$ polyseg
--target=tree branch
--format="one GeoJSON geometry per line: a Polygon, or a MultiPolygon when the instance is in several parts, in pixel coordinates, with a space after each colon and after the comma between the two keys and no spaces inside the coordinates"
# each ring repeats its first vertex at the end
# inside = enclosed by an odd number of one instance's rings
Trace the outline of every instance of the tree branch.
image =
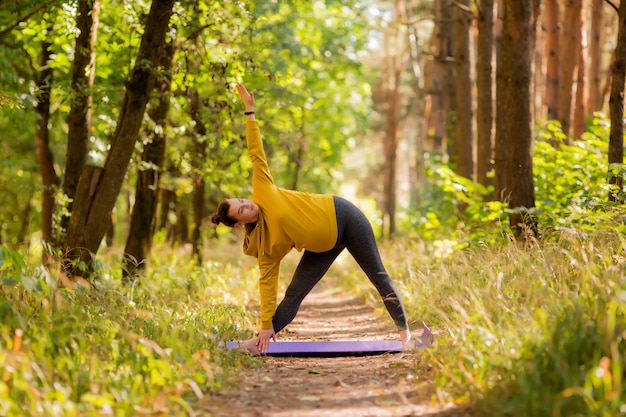
{"type": "MultiPolygon", "coordinates": [[[[476,19],[477,17],[472,11],[470,7],[464,5],[459,3],[460,2],[455,1],[454,3],[453,1],[453,6],[454,6],[465,12],[471,16],[473,18],[471,19],[476,19]]],[[[608,1],[610,0],[606,0],[608,1]]]]}
{"type": "Polygon", "coordinates": [[[41,10],[47,6],[45,4],[40,6],[24,16],[23,16],[17,20],[14,24],[4,29],[0,30],[0,38],[4,36],[10,32],[21,23],[28,19],[41,10]]]}
{"type": "Polygon", "coordinates": [[[617,13],[619,10],[619,8],[610,0],[605,0],[606,4],[607,2],[617,13]]]}

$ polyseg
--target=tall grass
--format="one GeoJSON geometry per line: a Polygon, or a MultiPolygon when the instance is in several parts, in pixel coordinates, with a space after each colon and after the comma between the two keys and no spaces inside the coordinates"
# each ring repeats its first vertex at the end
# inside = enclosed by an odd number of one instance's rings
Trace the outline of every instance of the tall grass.
{"type": "Polygon", "coordinates": [[[255,281],[246,278],[254,272],[254,265],[232,256],[232,247],[217,250],[215,261],[198,268],[186,255],[156,250],[162,255],[149,270],[149,275],[136,287],[121,286],[115,277],[98,280],[92,289],[77,284],[74,289],[56,286],[61,274],[30,266],[30,262],[18,253],[3,249],[0,271],[3,281],[0,293],[0,416],[175,415],[194,415],[194,407],[231,382],[237,371],[252,362],[248,356],[219,347],[220,341],[250,337],[254,318],[245,308],[255,281]]]}
{"type": "MultiPolygon", "coordinates": [[[[453,242],[428,243],[415,240],[395,241],[383,245],[383,256],[391,274],[395,277],[404,295],[406,307],[415,325],[424,319],[433,326],[437,339],[434,348],[421,354],[417,373],[434,366],[437,383],[435,401],[469,404],[478,416],[614,416],[626,413],[626,390],[624,382],[624,366],[626,362],[626,268],[624,262],[625,239],[614,228],[587,232],[567,233],[527,249],[513,243],[498,246],[472,245],[455,247],[453,242]]],[[[374,291],[360,287],[369,297],[376,298],[374,291]]],[[[355,279],[345,281],[353,290],[357,285],[355,279]]]]}

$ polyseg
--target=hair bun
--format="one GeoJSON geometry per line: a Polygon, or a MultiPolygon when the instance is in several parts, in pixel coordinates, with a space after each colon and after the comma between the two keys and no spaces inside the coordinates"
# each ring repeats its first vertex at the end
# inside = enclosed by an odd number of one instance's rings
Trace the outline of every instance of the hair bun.
{"type": "Polygon", "coordinates": [[[221,220],[220,216],[216,213],[214,215],[213,213],[211,220],[213,224],[218,225],[220,224],[221,220]]]}

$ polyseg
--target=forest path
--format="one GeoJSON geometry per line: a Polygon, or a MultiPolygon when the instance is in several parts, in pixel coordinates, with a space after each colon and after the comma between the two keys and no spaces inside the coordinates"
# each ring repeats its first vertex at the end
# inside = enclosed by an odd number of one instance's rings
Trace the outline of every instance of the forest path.
{"type": "MultiPolygon", "coordinates": [[[[433,373],[415,375],[415,363],[419,354],[403,352],[383,355],[321,358],[317,357],[262,357],[262,365],[244,371],[239,377],[239,384],[232,389],[214,394],[206,399],[196,410],[199,414],[220,417],[309,417],[313,417],[444,416],[448,417],[464,415],[462,410],[433,405],[431,399],[434,382],[433,373]]],[[[295,320],[279,336],[279,340],[379,340],[400,338],[388,317],[382,317],[361,300],[342,294],[329,294],[314,290],[305,300],[295,320]]]]}

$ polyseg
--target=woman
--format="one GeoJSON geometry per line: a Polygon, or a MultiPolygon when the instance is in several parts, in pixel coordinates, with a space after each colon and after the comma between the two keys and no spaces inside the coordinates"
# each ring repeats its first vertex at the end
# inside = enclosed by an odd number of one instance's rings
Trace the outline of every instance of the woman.
{"type": "Polygon", "coordinates": [[[342,249],[347,248],[379,292],[388,311],[399,330],[402,343],[406,346],[411,337],[403,304],[396,288],[383,266],[370,223],[361,211],[347,200],[331,195],[312,194],[284,189],[276,186],[270,173],[258,124],[255,118],[255,102],[253,93],[249,93],[243,84],[237,84],[237,90],[245,107],[247,145],[253,165],[253,190],[252,201],[240,198],[232,198],[222,201],[212,219],[217,226],[221,223],[234,228],[245,227],[244,253],[257,258],[260,271],[259,285],[260,299],[261,329],[256,337],[244,343],[244,347],[253,352],[266,352],[271,340],[276,340],[275,335],[293,320],[303,300],[327,271],[342,249]],[[280,304],[276,307],[280,261],[294,248],[305,251],[280,304]]]}

